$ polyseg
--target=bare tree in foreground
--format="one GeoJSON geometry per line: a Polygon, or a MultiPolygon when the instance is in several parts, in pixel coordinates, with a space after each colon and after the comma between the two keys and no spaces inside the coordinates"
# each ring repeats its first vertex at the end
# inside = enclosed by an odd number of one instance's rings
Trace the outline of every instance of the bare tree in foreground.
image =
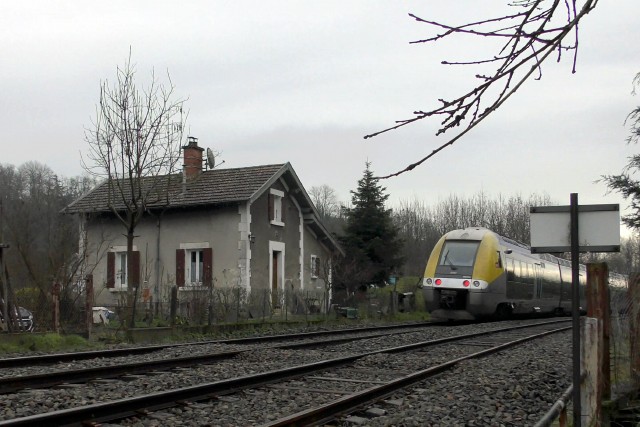
{"type": "Polygon", "coordinates": [[[167,199],[168,180],[173,172],[177,171],[186,116],[183,112],[184,99],[175,99],[173,84],[169,77],[167,85],[160,84],[152,72],[149,86],[139,88],[135,81],[135,67],[129,58],[123,68],[118,67],[116,84],[110,85],[108,81],[101,82],[99,102],[91,128],[86,130],[85,137],[90,149],[87,157],[91,164],[82,163],[85,170],[107,181],[107,205],[111,212],[126,229],[127,245],[127,287],[128,301],[132,305],[134,293],[138,286],[139,278],[134,277],[133,249],[134,231],[150,203],[158,204],[167,199]]]}
{"type": "Polygon", "coordinates": [[[573,72],[575,72],[578,44],[578,27],[581,20],[596,7],[598,0],[513,0],[507,4],[516,9],[515,13],[454,26],[432,21],[410,14],[415,20],[440,30],[436,35],[410,43],[425,43],[434,42],[452,35],[459,34],[499,40],[501,47],[495,55],[489,58],[457,62],[442,61],[446,65],[496,65],[492,75],[476,74],[479,83],[464,94],[453,100],[439,99],[441,106],[425,111],[415,111],[413,118],[396,121],[397,125],[365,136],[367,139],[429,117],[440,117],[442,121],[436,136],[458,127],[462,129],[459,133],[424,157],[399,171],[379,178],[389,178],[412,170],[461,138],[498,108],[521,87],[523,83],[533,76],[540,80],[542,64],[554,53],[559,62],[563,53],[570,51],[573,57],[573,72]]]}

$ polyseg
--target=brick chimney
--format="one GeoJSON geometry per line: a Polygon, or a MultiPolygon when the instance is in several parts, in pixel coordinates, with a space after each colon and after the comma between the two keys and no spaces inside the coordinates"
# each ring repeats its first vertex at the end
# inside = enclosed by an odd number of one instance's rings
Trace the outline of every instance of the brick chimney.
{"type": "Polygon", "coordinates": [[[193,179],[200,175],[202,171],[203,153],[204,149],[198,146],[196,137],[189,136],[187,145],[183,146],[184,154],[183,174],[183,178],[188,181],[193,179]]]}

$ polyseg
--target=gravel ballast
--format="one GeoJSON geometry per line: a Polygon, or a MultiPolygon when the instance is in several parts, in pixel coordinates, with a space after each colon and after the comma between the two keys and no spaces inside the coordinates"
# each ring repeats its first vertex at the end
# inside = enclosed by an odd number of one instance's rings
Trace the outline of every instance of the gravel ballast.
{"type": "MultiPolygon", "coordinates": [[[[387,414],[366,420],[366,425],[429,426],[503,425],[508,426],[533,425],[571,382],[571,353],[570,332],[550,336],[521,346],[516,350],[466,362],[450,371],[424,382],[410,391],[392,398],[393,405],[378,404],[387,414]]],[[[157,373],[128,381],[108,380],[62,388],[25,391],[4,396],[0,403],[0,419],[8,419],[144,394],[256,373],[319,360],[425,340],[497,328],[498,324],[487,323],[476,325],[426,328],[421,331],[352,342],[314,350],[294,350],[272,349],[263,345],[230,361],[222,361],[215,364],[157,373]]],[[[285,393],[276,389],[265,388],[223,397],[217,401],[167,409],[142,420],[128,420],[124,425],[148,426],[157,425],[258,425],[278,418],[279,414],[298,412],[309,406],[308,393],[303,390],[285,393]]],[[[237,347],[218,344],[186,346],[163,350],[160,354],[141,355],[105,360],[80,361],[65,365],[90,367],[102,364],[141,362],[144,358],[179,357],[196,353],[228,350],[237,347]]],[[[381,379],[385,379],[384,371],[392,365],[397,369],[414,370],[420,362],[404,355],[381,354],[365,358],[355,365],[379,370],[381,379]]],[[[463,351],[453,344],[446,352],[441,346],[436,352],[423,351],[433,363],[440,363],[463,351]]],[[[312,400],[314,405],[340,397],[325,393],[312,400]]],[[[26,372],[33,374],[63,367],[28,367],[26,372]]]]}

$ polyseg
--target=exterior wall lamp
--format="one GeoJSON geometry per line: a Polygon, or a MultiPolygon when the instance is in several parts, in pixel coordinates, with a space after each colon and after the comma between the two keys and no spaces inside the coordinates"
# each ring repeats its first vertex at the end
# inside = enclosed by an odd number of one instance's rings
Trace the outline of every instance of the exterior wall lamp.
{"type": "Polygon", "coordinates": [[[255,243],[255,235],[251,234],[250,233],[248,237],[250,242],[251,243],[253,243],[251,244],[255,243]]]}

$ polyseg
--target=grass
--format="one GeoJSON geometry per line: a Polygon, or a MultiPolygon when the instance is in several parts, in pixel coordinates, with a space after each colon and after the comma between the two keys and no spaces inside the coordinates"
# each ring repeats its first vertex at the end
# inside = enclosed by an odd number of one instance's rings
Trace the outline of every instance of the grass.
{"type": "MultiPolygon", "coordinates": [[[[222,326],[214,337],[242,337],[277,330],[284,330],[297,327],[305,323],[318,323],[326,325],[361,325],[396,322],[424,321],[429,319],[429,314],[424,311],[424,303],[421,290],[416,287],[418,277],[401,277],[395,286],[370,289],[365,300],[355,304],[358,309],[358,316],[355,320],[333,314],[290,314],[274,317],[242,319],[238,322],[215,322],[213,326],[222,326]],[[391,297],[394,290],[400,293],[413,292],[413,303],[409,311],[393,313],[391,309],[391,297]]],[[[38,352],[62,352],[104,348],[105,345],[126,342],[125,330],[117,319],[113,319],[108,325],[95,325],[92,332],[92,340],[89,341],[77,335],[41,334],[23,334],[13,340],[0,340],[0,354],[38,352]]],[[[178,323],[178,328],[171,335],[160,339],[165,343],[175,342],[196,341],[213,338],[214,334],[203,334],[187,328],[182,330],[181,326],[188,326],[188,322],[178,323]]],[[[170,326],[168,321],[160,318],[155,318],[151,322],[137,321],[136,328],[147,329],[170,326]]]]}
{"type": "Polygon", "coordinates": [[[45,334],[22,334],[19,339],[12,343],[4,343],[0,344],[0,353],[17,353],[35,352],[68,351],[75,351],[91,349],[101,346],[99,344],[93,343],[88,341],[84,338],[77,335],[61,335],[53,333],[45,334]]]}
{"type": "MultiPolygon", "coordinates": [[[[12,341],[0,342],[0,354],[8,354],[36,352],[65,352],[89,350],[104,348],[106,345],[126,342],[125,336],[110,328],[94,328],[91,341],[77,335],[62,335],[53,333],[39,334],[23,334],[12,341]]],[[[365,311],[359,310],[359,317],[355,319],[350,319],[332,314],[326,317],[322,316],[309,316],[306,320],[315,320],[328,325],[364,325],[372,323],[422,321],[429,319],[429,315],[425,312],[418,311],[410,312],[389,313],[378,317],[369,317],[365,311]]],[[[288,322],[268,320],[264,322],[255,320],[239,323],[246,326],[238,329],[233,329],[234,323],[229,323],[230,328],[219,332],[214,336],[232,338],[249,336],[259,333],[268,333],[275,330],[283,331],[300,326],[305,320],[304,316],[291,316],[288,322]]],[[[191,331],[182,331],[178,330],[173,334],[163,338],[159,341],[164,343],[198,341],[212,338],[214,334],[204,334],[191,331]]]]}

